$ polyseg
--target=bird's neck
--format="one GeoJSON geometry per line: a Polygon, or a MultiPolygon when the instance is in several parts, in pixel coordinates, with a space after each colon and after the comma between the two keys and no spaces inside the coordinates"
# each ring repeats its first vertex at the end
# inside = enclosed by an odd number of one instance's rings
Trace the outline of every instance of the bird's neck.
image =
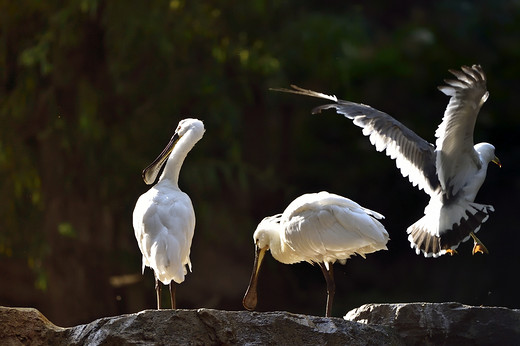
{"type": "Polygon", "coordinates": [[[158,181],[168,180],[176,187],[178,187],[178,182],[181,168],[184,161],[189,151],[191,150],[193,146],[188,139],[189,133],[180,139],[172,151],[167,160],[163,171],[158,181]]]}
{"type": "Polygon", "coordinates": [[[487,170],[489,162],[487,161],[481,161],[480,170],[479,168],[470,180],[469,178],[467,185],[463,187],[466,199],[473,202],[477,194],[485,179],[487,174],[487,170]]]}
{"type": "Polygon", "coordinates": [[[278,261],[285,264],[291,264],[299,262],[302,260],[292,248],[286,244],[282,242],[279,235],[272,238],[269,246],[272,256],[278,261]]]}

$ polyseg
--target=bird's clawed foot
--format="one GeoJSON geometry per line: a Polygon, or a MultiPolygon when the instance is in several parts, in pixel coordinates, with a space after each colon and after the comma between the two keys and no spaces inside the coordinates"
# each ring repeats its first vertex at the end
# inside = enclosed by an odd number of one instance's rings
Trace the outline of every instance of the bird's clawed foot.
{"type": "Polygon", "coordinates": [[[450,255],[451,256],[456,255],[454,254],[458,254],[458,252],[454,249],[448,248],[450,249],[446,249],[446,253],[450,255]]]}
{"type": "Polygon", "coordinates": [[[474,241],[474,246],[472,252],[473,256],[474,255],[478,252],[482,253],[483,254],[489,254],[489,252],[485,246],[476,236],[472,231],[470,234],[474,241]]]}

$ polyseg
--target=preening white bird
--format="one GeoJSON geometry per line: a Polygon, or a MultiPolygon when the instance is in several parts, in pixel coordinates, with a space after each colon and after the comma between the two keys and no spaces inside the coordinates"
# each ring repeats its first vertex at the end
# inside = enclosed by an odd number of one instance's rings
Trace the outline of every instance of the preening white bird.
{"type": "Polygon", "coordinates": [[[133,214],[133,224],[136,238],[142,254],[142,272],[148,266],[154,271],[157,300],[157,308],[161,309],[161,300],[160,295],[161,287],[160,282],[170,287],[171,308],[175,310],[175,287],[173,282],[182,283],[187,273],[186,265],[191,270],[190,251],[195,225],[195,215],[191,200],[188,195],[179,189],[178,182],[181,167],[188,153],[198,141],[202,138],[205,131],[202,121],[195,119],[185,119],[180,121],[174,134],[165,148],[161,153],[142,173],[143,180],[149,185],[154,183],[163,165],[164,169],[156,184],[145,193],[138,198],[133,214]]]}
{"type": "Polygon", "coordinates": [[[311,264],[317,263],[321,268],[327,284],[327,295],[326,316],[330,316],[335,289],[333,270],[333,264],[337,261],[343,264],[351,256],[357,254],[363,257],[367,254],[380,250],[387,249],[386,244],[389,238],[388,234],[384,227],[377,219],[385,218],[380,214],[365,208],[350,199],[334,194],[326,192],[303,194],[291,202],[282,214],[264,218],[259,224],[253,235],[253,239],[255,246],[255,259],[250,282],[243,300],[243,306],[249,310],[254,310],[257,305],[257,285],[259,271],[266,251],[270,250],[273,257],[278,261],[285,264],[291,264],[305,261],[311,264]]]}
{"type": "Polygon", "coordinates": [[[408,239],[418,255],[422,252],[427,257],[436,257],[448,253],[453,254],[460,243],[472,237],[474,241],[473,254],[477,252],[488,253],[487,249],[475,235],[494,209],[491,205],[478,204],[473,201],[485,179],[489,162],[502,166],[496,156],[494,146],[488,143],[479,143],[474,145],[473,134],[477,116],[482,106],[489,96],[486,86],[486,77],[480,65],[474,65],[470,67],[462,66],[461,71],[449,70],[457,79],[445,79],[446,85],[438,87],[440,91],[451,97],[442,121],[435,133],[436,141],[434,145],[423,139],[392,117],[385,113],[366,105],[338,99],[334,96],[292,86],[293,89],[272,89],[276,90],[331,100],[336,103],[317,107],[311,112],[315,114],[327,109],[332,109],[350,119],[358,126],[362,128],[362,132],[379,151],[385,150],[387,155],[394,159],[403,176],[408,177],[411,183],[424,191],[430,196],[430,200],[424,211],[424,216],[407,229],[408,239]]]}

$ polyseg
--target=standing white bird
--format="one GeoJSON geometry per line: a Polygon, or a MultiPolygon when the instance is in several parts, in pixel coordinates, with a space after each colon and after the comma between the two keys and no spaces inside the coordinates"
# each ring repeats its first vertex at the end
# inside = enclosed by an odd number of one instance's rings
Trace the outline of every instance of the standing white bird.
{"type": "Polygon", "coordinates": [[[259,271],[266,251],[270,250],[273,257],[281,263],[290,264],[305,261],[312,264],[318,263],[321,268],[327,284],[327,295],[326,316],[330,316],[335,287],[333,272],[333,264],[338,261],[343,264],[352,255],[359,254],[364,258],[366,254],[385,249],[389,236],[383,225],[377,219],[385,218],[380,214],[363,207],[353,201],[344,197],[326,192],[303,194],[291,202],[282,214],[264,218],[259,224],[253,235],[256,250],[253,270],[249,285],[243,300],[243,306],[249,310],[255,310],[257,303],[257,283],[259,271]]]}
{"type": "Polygon", "coordinates": [[[157,297],[157,308],[160,309],[161,305],[160,293],[161,289],[159,281],[170,287],[171,308],[175,310],[175,287],[173,282],[182,283],[187,272],[186,265],[191,269],[191,264],[189,256],[195,225],[195,215],[191,200],[188,195],[179,189],[178,182],[181,167],[188,153],[198,141],[202,138],[205,131],[203,123],[196,119],[185,119],[180,121],[176,130],[166,147],[158,157],[141,173],[146,184],[153,184],[159,172],[164,164],[164,169],[156,185],[138,198],[133,214],[133,224],[136,238],[142,254],[142,269],[143,273],[146,266],[153,269],[155,277],[155,286],[157,297]]]}
{"type": "Polygon", "coordinates": [[[332,108],[353,121],[355,125],[363,128],[363,134],[368,137],[378,152],[385,150],[387,155],[394,159],[403,176],[409,178],[410,182],[430,195],[430,201],[425,209],[423,217],[407,229],[411,246],[416,249],[417,254],[423,253],[425,257],[436,257],[448,253],[453,254],[460,243],[472,237],[474,241],[473,255],[477,252],[488,253],[487,249],[475,235],[494,209],[491,205],[474,203],[475,196],[486,178],[489,161],[501,166],[500,162],[496,156],[494,146],[488,143],[473,144],[473,134],[477,116],[480,109],[489,96],[486,86],[486,77],[480,65],[473,65],[472,67],[462,66],[462,71],[449,70],[457,80],[444,80],[448,85],[440,86],[439,90],[451,97],[441,123],[435,133],[437,139],[435,146],[423,139],[392,117],[385,113],[366,105],[340,100],[333,96],[293,86],[293,89],[272,89],[277,91],[281,91],[332,100],[337,103],[315,107],[313,114],[332,108]]]}

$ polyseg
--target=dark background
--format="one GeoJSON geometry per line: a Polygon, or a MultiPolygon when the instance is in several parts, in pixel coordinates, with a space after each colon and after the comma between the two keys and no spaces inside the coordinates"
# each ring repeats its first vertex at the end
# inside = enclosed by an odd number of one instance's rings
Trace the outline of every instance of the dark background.
{"type": "MultiPolygon", "coordinates": [[[[156,307],[152,273],[148,268],[141,277],[141,257],[132,229],[131,215],[138,196],[147,190],[140,173],[163,149],[180,119],[193,116],[203,120],[207,131],[189,155],[181,172],[180,187],[191,196],[198,219],[191,254],[193,271],[177,289],[178,307],[240,310],[253,262],[252,233],[262,217],[279,213],[300,194],[325,190],[343,195],[385,215],[385,225],[390,234],[389,250],[350,259],[345,266],[335,264],[337,291],[332,315],[339,316],[362,304],[381,302],[445,301],[520,308],[518,274],[520,237],[516,218],[519,186],[519,124],[518,107],[520,67],[520,3],[511,1],[401,1],[398,6],[386,1],[161,1],[0,1],[0,305],[36,307],[58,326],[70,326],[102,317],[156,307]],[[373,148],[357,126],[331,111],[313,117],[309,111],[322,101],[267,90],[294,84],[371,105],[392,115],[431,142],[449,99],[435,88],[450,76],[447,69],[479,63],[487,74],[490,97],[479,115],[474,140],[494,143],[504,168],[491,165],[476,202],[493,204],[496,211],[478,234],[491,254],[471,256],[472,242],[461,244],[458,256],[427,260],[410,249],[405,229],[422,216],[428,197],[401,176],[393,161],[373,148]]],[[[260,278],[258,311],[282,310],[323,316],[326,294],[321,270],[308,264],[282,265],[268,255],[260,278]]]]}

